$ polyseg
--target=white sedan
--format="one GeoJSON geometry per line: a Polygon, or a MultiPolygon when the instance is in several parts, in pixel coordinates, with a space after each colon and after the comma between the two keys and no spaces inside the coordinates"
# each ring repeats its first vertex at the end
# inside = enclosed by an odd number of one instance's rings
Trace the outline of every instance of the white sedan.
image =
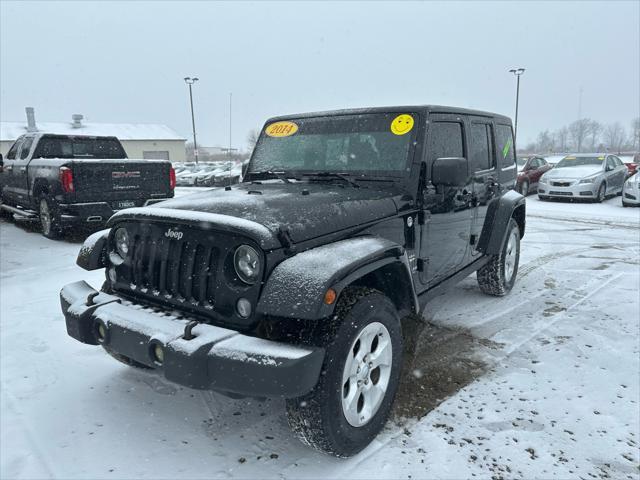
{"type": "Polygon", "coordinates": [[[617,156],[608,154],[573,154],[565,157],[552,169],[543,175],[539,181],[538,194],[541,200],[553,198],[574,198],[591,199],[601,203],[606,197],[621,193],[628,171],[626,166],[617,156]]]}
{"type": "Polygon", "coordinates": [[[637,173],[627,179],[624,185],[622,196],[622,203],[623,207],[636,206],[640,205],[640,174],[637,173]]]}

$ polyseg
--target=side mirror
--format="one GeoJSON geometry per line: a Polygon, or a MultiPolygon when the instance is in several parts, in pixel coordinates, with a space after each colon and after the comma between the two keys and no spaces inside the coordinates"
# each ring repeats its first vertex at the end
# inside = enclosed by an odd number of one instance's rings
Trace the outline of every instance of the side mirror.
{"type": "Polygon", "coordinates": [[[432,182],[434,185],[453,186],[462,186],[466,184],[468,176],[467,167],[467,161],[465,158],[457,157],[451,157],[447,158],[439,158],[434,161],[432,168],[432,182]]]}

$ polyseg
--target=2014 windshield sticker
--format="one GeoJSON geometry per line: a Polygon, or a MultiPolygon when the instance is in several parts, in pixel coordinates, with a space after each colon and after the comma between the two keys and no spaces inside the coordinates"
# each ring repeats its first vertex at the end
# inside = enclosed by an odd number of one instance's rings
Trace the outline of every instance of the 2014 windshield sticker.
{"type": "Polygon", "coordinates": [[[289,121],[281,121],[270,124],[266,127],[265,132],[268,136],[273,137],[285,137],[290,136],[294,134],[298,131],[298,125],[293,122],[289,121]]]}
{"type": "Polygon", "coordinates": [[[404,135],[410,132],[414,125],[414,120],[412,116],[408,114],[402,114],[395,117],[390,125],[390,129],[393,134],[398,135],[404,135]]]}

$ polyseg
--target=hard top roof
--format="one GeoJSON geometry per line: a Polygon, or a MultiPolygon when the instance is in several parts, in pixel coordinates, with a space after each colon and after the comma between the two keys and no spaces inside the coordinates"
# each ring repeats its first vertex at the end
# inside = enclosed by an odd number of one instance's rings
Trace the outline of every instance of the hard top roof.
{"type": "Polygon", "coordinates": [[[359,108],[314,112],[275,116],[277,117],[268,118],[267,123],[275,121],[284,120],[294,118],[307,118],[323,116],[358,115],[364,114],[387,113],[401,113],[414,112],[426,114],[429,113],[437,113],[471,115],[489,117],[505,122],[511,125],[511,119],[507,116],[495,113],[457,107],[433,105],[415,105],[413,106],[401,106],[379,107],[359,108]]]}

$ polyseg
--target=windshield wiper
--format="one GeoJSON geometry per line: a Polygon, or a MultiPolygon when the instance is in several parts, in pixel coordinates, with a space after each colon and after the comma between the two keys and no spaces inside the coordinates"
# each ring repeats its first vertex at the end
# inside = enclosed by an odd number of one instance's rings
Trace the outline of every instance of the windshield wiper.
{"type": "Polygon", "coordinates": [[[348,176],[349,174],[344,173],[330,172],[316,172],[312,173],[305,173],[306,176],[314,177],[337,178],[343,180],[351,185],[356,188],[360,188],[360,185],[348,176]]]}
{"type": "Polygon", "coordinates": [[[288,179],[290,178],[294,178],[295,180],[295,177],[288,176],[284,171],[276,171],[266,170],[268,171],[253,172],[249,172],[249,174],[254,175],[269,175],[274,176],[279,179],[288,184],[293,183],[288,179]]]}

